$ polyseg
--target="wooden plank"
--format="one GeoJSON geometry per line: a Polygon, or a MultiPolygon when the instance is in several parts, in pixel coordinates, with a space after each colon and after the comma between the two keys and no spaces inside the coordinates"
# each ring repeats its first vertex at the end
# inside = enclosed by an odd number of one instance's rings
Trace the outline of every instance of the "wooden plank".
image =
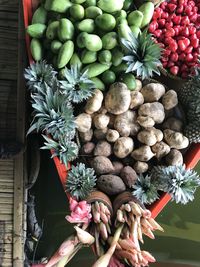
{"type": "MultiPolygon", "coordinates": [[[[18,158],[17,157],[15,161],[14,190],[14,221],[13,252],[13,267],[19,267],[23,266],[24,256],[24,250],[23,246],[24,242],[24,218],[25,220],[24,213],[24,195],[25,197],[24,188],[24,159],[23,154],[20,154],[18,158]]],[[[18,46],[18,73],[17,96],[17,104],[18,102],[17,109],[17,139],[23,143],[25,139],[25,105],[26,93],[23,75],[25,64],[24,59],[25,43],[23,19],[22,18],[22,6],[20,1],[19,15],[18,19],[19,23],[18,38],[19,39],[18,46]]]]}

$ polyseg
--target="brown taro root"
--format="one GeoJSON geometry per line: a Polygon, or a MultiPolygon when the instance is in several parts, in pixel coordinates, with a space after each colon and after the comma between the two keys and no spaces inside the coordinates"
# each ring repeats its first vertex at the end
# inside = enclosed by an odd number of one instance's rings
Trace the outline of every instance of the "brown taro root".
{"type": "Polygon", "coordinates": [[[137,161],[133,166],[133,167],[137,174],[138,173],[139,174],[144,173],[148,170],[149,166],[146,162],[137,161]]]}
{"type": "Polygon", "coordinates": [[[180,149],[184,149],[184,148],[188,147],[189,143],[189,142],[188,138],[183,135],[182,133],[173,131],[168,129],[164,130],[164,138],[167,144],[172,148],[180,149]]]}
{"type": "Polygon", "coordinates": [[[143,146],[142,146],[139,148],[134,150],[131,154],[131,155],[134,159],[138,161],[142,161],[146,162],[150,160],[155,154],[152,152],[150,147],[145,145],[143,146]]]}
{"type": "Polygon", "coordinates": [[[92,142],[89,142],[85,143],[82,147],[81,152],[82,150],[83,155],[86,154],[87,155],[91,155],[95,147],[95,144],[92,142]]]}
{"type": "Polygon", "coordinates": [[[137,120],[137,113],[134,111],[129,110],[125,112],[124,113],[117,116],[116,117],[114,125],[114,127],[119,133],[122,136],[128,137],[129,135],[131,136],[135,136],[138,132],[140,128],[140,127],[136,120],[137,120]]]}
{"type": "Polygon", "coordinates": [[[85,107],[85,112],[89,114],[91,114],[98,111],[101,107],[103,99],[103,94],[99,89],[95,89],[94,92],[93,96],[90,98],[88,100],[85,107]]]}
{"type": "Polygon", "coordinates": [[[75,121],[77,129],[80,132],[84,132],[82,133],[88,132],[91,128],[92,123],[92,119],[90,115],[85,113],[82,113],[77,116],[75,121]]]}
{"type": "Polygon", "coordinates": [[[120,136],[117,130],[109,129],[107,132],[106,137],[107,141],[112,143],[117,141],[117,140],[120,136]]]}
{"type": "Polygon", "coordinates": [[[140,106],[138,112],[139,116],[150,116],[155,122],[156,123],[162,123],[164,121],[165,115],[164,108],[162,104],[158,102],[154,102],[150,103],[146,103],[140,106]]]}
{"type": "Polygon", "coordinates": [[[79,132],[79,136],[81,140],[83,143],[88,142],[90,142],[92,140],[93,134],[93,129],[90,129],[89,131],[82,133],[84,132],[79,132]]]}
{"type": "Polygon", "coordinates": [[[114,168],[111,161],[106,157],[102,156],[98,156],[94,158],[92,162],[92,166],[98,175],[99,174],[104,174],[112,172],[114,169],[114,168]]]}
{"type": "Polygon", "coordinates": [[[178,100],[177,93],[173,90],[169,90],[169,92],[168,90],[162,98],[162,103],[165,109],[168,110],[172,109],[173,108],[178,104],[178,100]]]}
{"type": "Polygon", "coordinates": [[[125,84],[123,83],[118,82],[111,85],[110,88],[105,97],[105,106],[108,111],[109,112],[116,115],[121,114],[127,111],[129,108],[131,100],[131,97],[130,92],[125,84]]]}
{"type": "Polygon", "coordinates": [[[120,176],[127,187],[128,186],[130,188],[134,185],[137,180],[138,177],[135,171],[132,167],[128,166],[125,166],[121,171],[120,176]]]}
{"type": "Polygon", "coordinates": [[[154,145],[158,142],[160,142],[163,138],[163,134],[161,130],[160,132],[160,130],[153,127],[149,128],[147,128],[143,130],[138,133],[137,138],[140,142],[149,146],[153,146],[154,145]]]}
{"type": "Polygon", "coordinates": [[[118,161],[114,161],[112,162],[114,169],[115,170],[110,173],[112,174],[116,174],[116,175],[120,174],[120,173],[124,166],[122,163],[123,162],[118,161]]]}
{"type": "Polygon", "coordinates": [[[137,122],[140,123],[138,124],[144,128],[146,128],[153,127],[155,124],[154,120],[150,117],[148,116],[138,116],[137,118],[137,122]]]}
{"type": "Polygon", "coordinates": [[[110,118],[108,115],[104,114],[98,114],[93,117],[93,122],[96,128],[99,129],[105,129],[108,125],[110,118]]]}
{"type": "Polygon", "coordinates": [[[134,109],[138,107],[144,103],[144,98],[141,92],[137,91],[131,91],[131,100],[130,107],[128,108],[133,109],[134,109]]]}
{"type": "Polygon", "coordinates": [[[170,165],[168,166],[172,165],[176,166],[184,164],[183,163],[183,158],[182,154],[179,150],[175,149],[171,149],[171,150],[167,156],[165,158],[167,165],[170,165]]]}
{"type": "Polygon", "coordinates": [[[141,89],[141,93],[142,93],[144,98],[144,102],[154,102],[159,100],[165,93],[165,88],[162,84],[158,83],[150,83],[148,84],[141,89]]]}
{"type": "Polygon", "coordinates": [[[162,142],[159,142],[152,146],[151,148],[157,159],[159,160],[165,156],[170,152],[170,148],[165,142],[161,141],[162,142]]]}
{"type": "Polygon", "coordinates": [[[96,146],[94,150],[94,155],[97,156],[102,156],[109,157],[112,153],[112,149],[111,145],[107,142],[103,140],[99,141],[96,145],[96,146]]]}
{"type": "Polygon", "coordinates": [[[169,118],[163,123],[162,128],[164,129],[168,129],[179,132],[182,132],[183,124],[184,123],[180,120],[174,117],[171,117],[169,118]]]}
{"type": "Polygon", "coordinates": [[[106,135],[108,130],[108,128],[103,128],[105,129],[95,129],[94,132],[94,137],[99,140],[105,140],[106,139],[106,135]]]}
{"type": "Polygon", "coordinates": [[[109,175],[101,175],[97,180],[97,187],[103,192],[109,195],[115,195],[120,193],[126,190],[126,187],[124,183],[120,177],[115,175],[111,175],[107,174],[109,175]]]}
{"type": "Polygon", "coordinates": [[[114,146],[113,151],[116,157],[117,156],[119,158],[124,158],[126,157],[133,151],[134,145],[133,139],[129,137],[121,137],[115,142],[114,146]]]}

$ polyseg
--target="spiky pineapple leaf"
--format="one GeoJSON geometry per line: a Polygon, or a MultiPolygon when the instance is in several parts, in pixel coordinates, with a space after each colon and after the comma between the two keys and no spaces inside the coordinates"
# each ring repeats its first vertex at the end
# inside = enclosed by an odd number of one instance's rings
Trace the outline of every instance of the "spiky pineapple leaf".
{"type": "Polygon", "coordinates": [[[53,92],[49,86],[47,86],[46,95],[42,97],[38,94],[32,94],[31,96],[32,100],[33,114],[34,117],[30,128],[29,129],[27,134],[31,133],[34,130],[44,132],[51,135],[54,139],[58,140],[61,135],[66,135],[70,139],[74,138],[75,132],[75,119],[73,113],[73,109],[70,103],[66,103],[66,100],[60,95],[59,91],[53,92]]]}
{"type": "Polygon", "coordinates": [[[136,37],[133,33],[129,33],[129,40],[122,38],[121,40],[124,50],[126,54],[123,58],[123,59],[127,64],[128,66],[126,72],[135,72],[137,76],[142,78],[143,79],[149,78],[153,76],[154,72],[155,73],[159,75],[160,73],[159,68],[161,65],[161,60],[160,62],[161,54],[161,50],[160,46],[153,41],[152,37],[153,36],[146,31],[148,30],[144,30],[143,32],[136,37]]]}
{"type": "Polygon", "coordinates": [[[151,175],[147,175],[145,176],[142,174],[141,173],[136,182],[132,187],[133,189],[132,193],[133,195],[134,196],[144,204],[150,204],[152,203],[159,198],[158,191],[157,187],[153,182],[151,175]]]}
{"type": "Polygon", "coordinates": [[[188,169],[185,168],[185,165],[181,165],[177,166],[173,166],[163,167],[165,166],[154,167],[152,173],[153,179],[157,181],[155,182],[160,185],[159,189],[170,194],[173,200],[177,203],[187,204],[188,202],[193,200],[194,198],[194,194],[195,192],[197,187],[200,186],[200,178],[196,172],[192,170],[188,169]]]}
{"type": "Polygon", "coordinates": [[[65,95],[68,100],[74,103],[79,103],[89,98],[93,93],[95,88],[95,84],[88,78],[87,71],[86,71],[82,73],[78,65],[74,65],[69,69],[65,68],[63,76],[64,76],[65,80],[60,81],[60,92],[65,95]]]}
{"type": "Polygon", "coordinates": [[[47,64],[47,62],[43,60],[44,61],[38,61],[34,63],[32,63],[29,67],[25,69],[24,74],[24,76],[27,81],[27,85],[29,89],[33,92],[37,92],[41,94],[45,94],[46,93],[45,88],[46,90],[45,84],[46,84],[51,87],[54,92],[57,88],[58,84],[57,77],[56,78],[57,73],[52,66],[53,65],[47,64]]]}
{"type": "Polygon", "coordinates": [[[60,136],[60,137],[59,141],[56,141],[44,135],[42,135],[46,142],[44,142],[44,146],[40,148],[43,149],[53,150],[52,151],[52,158],[56,156],[59,157],[60,161],[68,167],[68,163],[76,159],[78,155],[78,151],[79,151],[78,147],[76,143],[70,140],[64,136],[60,136]]]}
{"type": "Polygon", "coordinates": [[[81,200],[86,199],[91,192],[94,188],[96,184],[96,177],[94,169],[90,168],[86,168],[85,164],[81,163],[79,163],[75,166],[72,165],[72,167],[68,174],[66,186],[66,190],[74,197],[78,200],[81,200]]]}

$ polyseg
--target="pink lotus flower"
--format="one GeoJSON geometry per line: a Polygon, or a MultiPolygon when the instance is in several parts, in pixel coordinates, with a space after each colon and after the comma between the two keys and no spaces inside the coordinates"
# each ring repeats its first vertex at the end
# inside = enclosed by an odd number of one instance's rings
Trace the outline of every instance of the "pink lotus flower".
{"type": "Polygon", "coordinates": [[[75,199],[71,198],[70,197],[69,204],[70,202],[70,207],[71,215],[65,217],[68,222],[73,223],[82,223],[89,224],[89,221],[90,223],[92,217],[91,212],[91,205],[86,202],[87,201],[83,201],[77,202],[75,199]]]}

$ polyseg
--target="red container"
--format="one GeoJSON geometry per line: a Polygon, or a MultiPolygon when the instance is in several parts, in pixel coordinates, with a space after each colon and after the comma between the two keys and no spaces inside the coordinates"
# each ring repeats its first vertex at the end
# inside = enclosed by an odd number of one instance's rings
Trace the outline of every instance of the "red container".
{"type": "MultiPolygon", "coordinates": [[[[200,158],[200,144],[192,144],[188,150],[184,157],[184,162],[186,166],[186,167],[191,169],[195,167],[198,162],[200,158]]],[[[24,21],[25,27],[26,28],[31,22],[31,20],[33,12],[38,5],[39,1],[37,0],[23,0],[24,21]]],[[[170,195],[166,193],[163,193],[160,198],[159,200],[158,200],[149,207],[152,212],[152,216],[155,218],[162,210],[165,206],[171,199],[170,195]]],[[[54,157],[54,162],[56,166],[63,188],[65,188],[65,186],[67,175],[67,170],[64,164],[62,164],[58,158],[59,157],[54,157]]],[[[29,62],[30,63],[34,62],[33,61],[30,51],[30,39],[28,35],[26,35],[26,43],[29,62]]],[[[69,197],[68,195],[67,193],[67,197],[69,197]]]]}

